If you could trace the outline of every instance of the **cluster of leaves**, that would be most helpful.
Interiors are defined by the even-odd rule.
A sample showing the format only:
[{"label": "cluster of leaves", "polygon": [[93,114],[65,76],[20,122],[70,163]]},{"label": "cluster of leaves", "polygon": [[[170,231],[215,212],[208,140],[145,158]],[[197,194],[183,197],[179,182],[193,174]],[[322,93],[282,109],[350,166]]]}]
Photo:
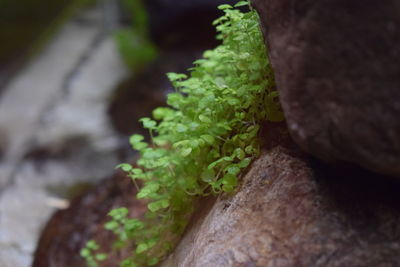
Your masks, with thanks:
[{"label": "cluster of leaves", "polygon": [[136,70],[156,58],[158,52],[156,46],[149,40],[148,20],[148,16],[145,8],[141,0],[123,0],[122,2],[124,6],[132,15],[133,20],[132,27],[121,29],[115,33],[115,37],[119,51],[123,59],[128,66],[129,67]]},{"label": "cluster of leaves", "polygon": [[[225,192],[229,193],[234,191],[243,170],[259,155],[260,147],[258,137],[261,122],[266,120],[275,121],[283,121],[283,115],[276,100],[278,96],[274,88],[273,74],[268,61],[257,14],[254,10],[244,13],[230,5],[222,5],[218,7],[226,13],[214,22],[219,33],[217,38],[223,41],[221,45],[204,53],[204,58],[195,61],[189,78],[185,74],[167,73],[175,89],[174,93],[169,93],[167,102],[170,107],[159,107],[153,111],[153,118],[141,118],[143,125],[150,131],[151,143],[144,142],[144,136],[134,135],[129,139],[133,148],[139,151],[141,158],[137,161],[138,169],[127,163],[118,166],[129,175],[137,187],[142,184],[136,198],[148,200],[148,212],[142,221],[127,218],[128,212],[124,207],[109,212],[113,218],[105,227],[114,232],[118,238],[117,247],[134,245],[132,256],[122,262],[121,266],[149,266],[157,264],[173,247],[177,238],[185,228],[195,202],[199,197]],[[236,6],[248,5],[247,1],[240,1]]]},{"label": "cluster of leaves", "polygon": [[91,240],[92,241],[87,242],[86,247],[81,250],[81,256],[85,259],[86,263],[89,267],[95,267],[99,265],[96,263],[103,261],[107,258],[107,255],[104,253],[99,253],[95,252],[98,251],[100,247],[99,246],[95,241]]}]

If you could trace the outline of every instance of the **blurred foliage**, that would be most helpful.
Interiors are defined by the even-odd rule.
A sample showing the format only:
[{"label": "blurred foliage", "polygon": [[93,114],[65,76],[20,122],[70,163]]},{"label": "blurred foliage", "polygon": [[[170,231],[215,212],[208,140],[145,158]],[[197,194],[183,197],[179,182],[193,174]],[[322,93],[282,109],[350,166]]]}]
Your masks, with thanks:
[{"label": "blurred foliage", "polygon": [[92,0],[25,0],[21,1],[15,0],[0,0],[0,34],[1,38],[0,49],[0,61],[3,66],[15,60],[33,53],[45,42],[63,21],[67,18],[78,8],[94,1]]},{"label": "blurred foliage", "polygon": [[125,63],[132,69],[137,69],[142,67],[157,57],[157,48],[149,39],[148,17],[147,12],[141,0],[122,0],[123,5],[131,15],[132,21],[131,27],[125,28],[120,30],[115,33],[118,48]]}]

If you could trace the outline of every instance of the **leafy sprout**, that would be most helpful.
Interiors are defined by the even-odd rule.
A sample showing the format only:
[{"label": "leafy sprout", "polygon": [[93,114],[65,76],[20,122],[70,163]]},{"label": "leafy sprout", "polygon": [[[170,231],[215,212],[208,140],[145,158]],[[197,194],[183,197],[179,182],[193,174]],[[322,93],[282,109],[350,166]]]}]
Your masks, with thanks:
[{"label": "leafy sprout", "polygon": [[[276,100],[278,96],[274,88],[273,74],[267,57],[262,35],[259,26],[259,16],[250,6],[250,12],[244,13],[230,5],[221,5],[224,15],[213,22],[219,32],[217,37],[223,43],[212,50],[205,51],[202,59],[196,60],[189,76],[183,74],[171,73],[167,74],[176,91],[168,95],[168,107],[160,107],[154,110],[152,118],[141,118],[142,125],[149,130],[151,135],[151,144],[146,143],[141,135],[133,135],[130,139],[131,146],[140,152],[140,158],[137,162],[138,168],[126,163],[118,165],[135,182],[140,179],[143,184],[136,197],[148,200],[148,210],[144,220],[128,219],[126,208],[120,208],[109,212],[112,219],[105,227],[114,232],[120,242],[135,246],[131,256],[122,262],[120,266],[151,266],[156,264],[171,251],[185,228],[193,209],[193,204],[203,196],[234,192],[244,171],[259,154],[260,144],[258,137],[261,122],[266,120],[275,121],[283,121],[283,115]],[[239,1],[235,7],[249,5],[247,1]]]}]

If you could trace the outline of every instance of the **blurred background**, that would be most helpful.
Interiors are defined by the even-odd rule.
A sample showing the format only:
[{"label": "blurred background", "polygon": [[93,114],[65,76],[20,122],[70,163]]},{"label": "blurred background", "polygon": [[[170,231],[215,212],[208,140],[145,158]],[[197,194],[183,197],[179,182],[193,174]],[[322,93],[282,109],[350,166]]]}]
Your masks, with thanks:
[{"label": "blurred background", "polygon": [[81,194],[97,182],[111,175],[118,163],[129,161],[133,154],[128,142],[128,136],[135,132],[144,133],[137,119],[150,115],[153,108],[164,104],[166,94],[172,89],[165,76],[165,72],[186,72],[193,60],[201,56],[202,52],[217,45],[212,21],[220,14],[216,5],[231,2],[216,0],[126,0],[122,1],[116,0],[0,0],[0,231],[0,267],[30,266],[40,233],[53,211],[68,208],[71,199]]}]

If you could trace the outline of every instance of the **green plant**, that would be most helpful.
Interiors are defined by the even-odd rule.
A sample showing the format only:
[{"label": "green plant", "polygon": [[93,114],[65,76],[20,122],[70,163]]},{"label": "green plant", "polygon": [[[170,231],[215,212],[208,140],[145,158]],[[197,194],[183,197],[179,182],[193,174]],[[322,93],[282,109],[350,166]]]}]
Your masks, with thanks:
[{"label": "green plant", "polygon": [[[211,194],[230,193],[234,191],[244,170],[259,154],[260,146],[258,138],[260,123],[266,120],[277,121],[283,120],[283,115],[276,100],[278,96],[274,88],[273,74],[268,61],[257,14],[254,10],[244,13],[229,5],[222,5],[218,7],[226,13],[214,22],[219,33],[217,38],[223,41],[217,48],[204,52],[204,58],[195,61],[189,78],[185,74],[167,73],[175,89],[174,93],[169,94],[167,102],[170,107],[159,107],[153,111],[153,118],[141,118],[142,123],[150,132],[151,144],[144,142],[143,136],[133,135],[130,139],[133,148],[140,152],[140,158],[137,162],[138,168],[126,163],[117,166],[128,174],[138,188],[137,179],[143,184],[136,197],[148,200],[148,212],[143,220],[129,219],[125,207],[109,212],[112,219],[105,227],[114,232],[118,238],[117,247],[130,246],[134,242],[134,249],[131,256],[122,262],[120,266],[151,266],[157,264],[173,247],[185,228],[193,209],[193,204],[200,198]],[[247,1],[240,1],[236,6],[248,5]]]},{"label": "green plant", "polygon": [[87,242],[86,247],[82,249],[80,255],[84,258],[86,262],[88,267],[94,267],[98,266],[97,262],[104,261],[107,257],[108,256],[104,253],[96,253],[96,251],[100,248],[98,244],[93,240]]},{"label": "green plant", "polygon": [[141,0],[123,0],[123,4],[132,15],[133,20],[132,27],[119,30],[115,33],[115,37],[119,51],[128,67],[135,69],[142,67],[157,57],[157,47],[149,40],[148,17],[146,11]]}]

